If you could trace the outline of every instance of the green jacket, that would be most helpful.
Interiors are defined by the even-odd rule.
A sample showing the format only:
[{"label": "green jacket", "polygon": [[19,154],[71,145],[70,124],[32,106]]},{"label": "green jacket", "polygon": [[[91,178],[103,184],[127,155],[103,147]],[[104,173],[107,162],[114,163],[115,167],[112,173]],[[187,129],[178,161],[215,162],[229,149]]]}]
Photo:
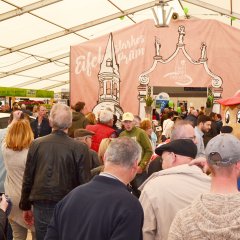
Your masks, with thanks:
[{"label": "green jacket", "polygon": [[148,164],[153,153],[152,146],[149,138],[145,131],[137,127],[133,127],[131,131],[123,131],[120,135],[120,137],[127,136],[125,137],[130,137],[138,142],[142,148],[142,153],[141,162],[140,160],[139,165],[144,171]]}]

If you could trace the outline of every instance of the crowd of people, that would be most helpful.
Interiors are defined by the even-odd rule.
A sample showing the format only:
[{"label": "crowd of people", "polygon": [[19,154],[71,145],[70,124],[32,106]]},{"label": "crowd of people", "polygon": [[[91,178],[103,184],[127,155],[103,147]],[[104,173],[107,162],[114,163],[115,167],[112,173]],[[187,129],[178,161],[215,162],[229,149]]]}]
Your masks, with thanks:
[{"label": "crowd of people", "polygon": [[[0,135],[2,144],[0,160],[0,187],[3,193],[0,205],[0,233],[5,239],[26,240],[30,232],[33,239],[41,240],[74,239],[88,240],[127,239],[131,240],[216,239],[240,239],[239,203],[240,197],[237,186],[237,180],[240,175],[240,141],[231,134],[231,128],[222,125],[221,115],[215,113],[207,114],[192,107],[187,113],[176,112],[170,108],[165,108],[160,115],[155,109],[153,119],[143,119],[129,112],[124,112],[120,119],[109,109],[101,110],[98,114],[86,113],[85,102],[78,102],[71,108],[64,104],[54,104],[49,114],[43,105],[37,106],[36,119],[30,120],[29,115],[32,113],[17,109],[12,110],[8,128],[0,130]],[[12,208],[8,216],[5,214],[8,204],[5,195],[11,199]],[[155,131],[156,127],[162,128],[161,133]]]}]

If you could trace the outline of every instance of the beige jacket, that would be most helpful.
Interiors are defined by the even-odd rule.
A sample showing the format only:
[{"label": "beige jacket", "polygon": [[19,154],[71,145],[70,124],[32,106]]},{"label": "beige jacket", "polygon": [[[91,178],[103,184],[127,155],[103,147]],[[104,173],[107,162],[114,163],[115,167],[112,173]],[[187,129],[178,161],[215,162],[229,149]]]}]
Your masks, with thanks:
[{"label": "beige jacket", "polygon": [[5,184],[4,182],[5,193],[11,198],[12,204],[12,209],[10,214],[8,218],[15,222],[16,222],[20,225],[31,230],[31,231],[35,231],[33,227],[28,227],[25,223],[23,219],[23,211],[19,209],[19,204],[21,193],[23,178],[23,176],[25,168],[28,149],[24,149],[21,151],[14,151],[5,147],[5,142],[3,142],[2,147],[3,156],[4,162],[6,169],[7,174],[6,175]]},{"label": "beige jacket", "polygon": [[153,174],[139,188],[142,192],[139,200],[141,202],[144,212],[143,239],[146,240],[167,240],[170,226],[177,212],[187,206],[200,194],[206,192],[210,192],[210,177],[203,173],[199,167],[195,166],[189,166],[185,164],[179,166],[160,171]]}]

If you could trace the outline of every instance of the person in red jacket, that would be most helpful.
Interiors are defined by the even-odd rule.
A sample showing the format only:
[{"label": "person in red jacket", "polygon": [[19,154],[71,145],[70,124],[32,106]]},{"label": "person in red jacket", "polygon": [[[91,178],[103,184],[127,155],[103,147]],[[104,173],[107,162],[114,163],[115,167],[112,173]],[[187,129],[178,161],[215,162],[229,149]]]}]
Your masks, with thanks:
[{"label": "person in red jacket", "polygon": [[117,135],[114,129],[112,128],[113,124],[113,113],[107,110],[101,110],[99,114],[99,123],[98,123],[94,125],[88,125],[87,124],[86,129],[95,133],[95,134],[92,138],[92,142],[91,149],[97,152],[98,152],[99,148],[99,146],[103,138],[116,138],[117,136]]}]

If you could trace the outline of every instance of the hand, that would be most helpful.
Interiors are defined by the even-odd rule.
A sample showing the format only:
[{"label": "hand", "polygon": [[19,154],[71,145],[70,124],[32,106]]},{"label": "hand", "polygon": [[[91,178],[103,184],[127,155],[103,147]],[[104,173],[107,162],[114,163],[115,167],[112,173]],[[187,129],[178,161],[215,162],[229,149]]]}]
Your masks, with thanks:
[{"label": "hand", "polygon": [[24,113],[20,110],[17,110],[13,112],[13,118],[12,122],[16,122],[17,121],[21,118],[21,114]]},{"label": "hand", "polygon": [[203,171],[205,173],[206,173],[210,172],[209,165],[208,167],[207,161],[205,157],[199,157],[197,158],[192,160],[189,164],[189,166],[195,165],[200,167]]},{"label": "hand", "polygon": [[137,174],[141,174],[143,171],[143,170],[139,165],[137,168]]},{"label": "hand", "polygon": [[3,193],[2,195],[2,199],[0,203],[0,207],[5,213],[8,206],[8,203],[5,195]]},{"label": "hand", "polygon": [[27,210],[29,211],[23,211],[23,216],[25,223],[29,226],[35,225],[34,224],[34,219],[32,210]]}]

